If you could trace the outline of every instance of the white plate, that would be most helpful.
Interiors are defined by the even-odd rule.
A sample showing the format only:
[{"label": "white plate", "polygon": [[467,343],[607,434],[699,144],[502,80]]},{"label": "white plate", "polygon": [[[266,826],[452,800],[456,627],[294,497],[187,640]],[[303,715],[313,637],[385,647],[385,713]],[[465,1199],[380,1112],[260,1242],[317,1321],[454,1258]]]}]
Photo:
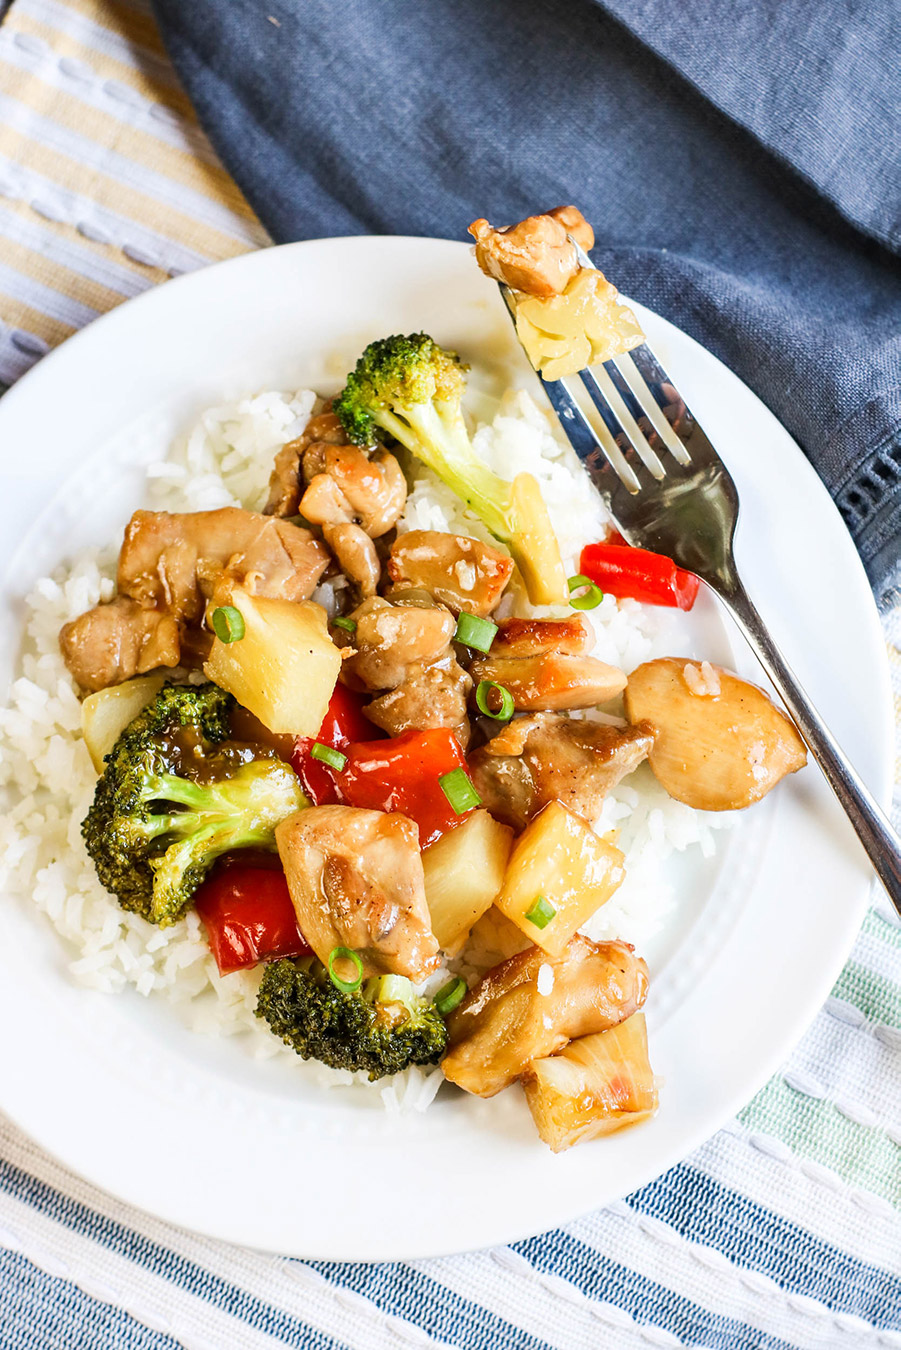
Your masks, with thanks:
[{"label": "white plate", "polygon": [[[554,1225],[639,1187],[689,1152],[747,1101],[779,1064],[831,990],[864,912],[871,872],[816,769],[808,767],[742,820],[712,864],[682,868],[680,909],[652,955],[655,979],[649,1014],[653,1063],[663,1079],[661,1110],[651,1124],[555,1157],[538,1142],[517,1089],[487,1103],[449,1092],[423,1117],[395,1119],[352,1094],[298,1089],[289,1064],[251,1061],[235,1044],[192,1035],[154,1000],[87,993],[65,977],[58,938],[37,914],[7,902],[0,913],[0,1107],[49,1151],[100,1187],[163,1218],[217,1237],[288,1254],[347,1259],[413,1258],[504,1242]],[[100,320],[44,361],[0,402],[0,579],[6,647],[0,667],[0,691],[11,674],[23,596],[33,580],[86,543],[114,540],[141,491],[141,467],[199,410],[228,396],[264,387],[334,386],[366,340],[391,332],[423,329],[487,368],[498,383],[525,372],[496,291],[459,243],[405,238],[352,238],[291,245],[246,256],[165,285]],[[856,552],[826,492],[796,445],[754,395],[710,354],[661,318],[639,309],[646,330],[731,469],[743,500],[737,554],[750,590],[801,677],[879,799],[888,801],[892,728],[887,664],[876,611]],[[707,597],[691,617],[691,644],[758,677],[754,663]]]}]

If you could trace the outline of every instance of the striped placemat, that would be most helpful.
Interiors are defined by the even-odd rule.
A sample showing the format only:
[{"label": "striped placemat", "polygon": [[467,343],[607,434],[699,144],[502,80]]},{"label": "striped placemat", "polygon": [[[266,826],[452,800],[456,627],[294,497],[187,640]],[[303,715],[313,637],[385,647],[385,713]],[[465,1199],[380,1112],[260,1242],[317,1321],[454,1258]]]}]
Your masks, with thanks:
[{"label": "striped placemat", "polygon": [[167,278],[268,243],[266,233],[215,156],[165,55],[148,4],[131,0],[17,0],[0,28],[0,378],[10,384],[46,351],[98,315]]},{"label": "striped placemat", "polygon": [[[0,1347],[4,1350],[99,1350],[292,1346],[376,1350],[447,1345],[473,1350],[692,1347],[721,1350],[871,1350],[901,1347],[901,925],[883,897],[878,896],[831,998],[788,1063],[737,1119],[694,1155],[643,1191],[563,1229],[499,1250],[442,1260],[364,1266],[278,1259],[193,1236],[137,1213],[79,1181],[0,1119]],[[15,0],[0,30],[0,381],[12,382],[51,347],[109,308],[168,277],[269,242],[213,152],[170,68],[145,0]],[[897,699],[901,698],[901,608],[885,615]]]}]

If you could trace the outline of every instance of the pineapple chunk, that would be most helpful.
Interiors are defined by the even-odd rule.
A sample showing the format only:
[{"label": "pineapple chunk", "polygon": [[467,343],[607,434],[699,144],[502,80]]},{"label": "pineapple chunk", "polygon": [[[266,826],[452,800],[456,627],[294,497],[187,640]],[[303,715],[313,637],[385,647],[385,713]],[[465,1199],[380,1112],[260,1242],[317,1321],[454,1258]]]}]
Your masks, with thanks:
[{"label": "pineapple chunk", "polygon": [[646,1022],[643,1013],[636,1013],[613,1028],[572,1041],[556,1055],[533,1062],[522,1079],[527,1101],[541,1139],[557,1153],[587,1139],[598,1137],[648,1118],[657,1109],[658,1097],[654,1076],[649,1063]]},{"label": "pineapple chunk", "polygon": [[83,737],[96,772],[102,775],[105,756],[111,751],[121,733],[146,705],[153,700],[167,678],[165,674],[157,673],[132,679],[124,683],[100,690],[86,697],[81,708]]},{"label": "pineapple chunk", "polygon": [[229,602],[243,615],[245,635],[239,640],[226,644],[215,638],[204,671],[210,680],[229,692],[273,733],[317,736],[337,679],[342,657],[328,635],[326,610],[312,602],[295,602],[259,596],[235,588]]},{"label": "pineapple chunk", "polygon": [[596,269],[580,269],[570,280],[562,294],[544,298],[520,294],[515,295],[515,319],[517,332],[530,360],[546,380],[555,380],[590,365],[606,361],[641,344],[645,337],[632,312],[619,301],[617,289]]},{"label": "pineapple chunk", "polygon": [[[546,806],[529,824],[513,848],[501,891],[494,903],[533,942],[552,955],[560,955],[577,929],[608,900],[624,879],[624,853],[595,834],[582,818],[555,801]],[[543,927],[525,917],[537,907],[546,921]]]},{"label": "pineapple chunk", "polygon": [[425,879],[426,897],[430,913],[432,930],[441,948],[450,955],[458,954],[474,925],[489,908],[502,885],[512,844],[513,830],[493,818],[487,810],[476,810],[462,823],[424,850],[422,857]]}]

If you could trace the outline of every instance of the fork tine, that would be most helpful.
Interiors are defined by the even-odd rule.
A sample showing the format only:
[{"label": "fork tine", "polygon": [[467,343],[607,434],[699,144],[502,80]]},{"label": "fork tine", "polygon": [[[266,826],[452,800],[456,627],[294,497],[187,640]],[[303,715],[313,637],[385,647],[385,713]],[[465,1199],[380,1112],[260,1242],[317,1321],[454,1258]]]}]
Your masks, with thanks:
[{"label": "fork tine", "polygon": [[636,495],[641,489],[640,481],[605,427],[603,435],[592,426],[584,411],[566,385],[561,381],[542,382],[546,393],[559,418],[564,429],[579,457],[594,478],[599,460],[603,456],[629,492]]},{"label": "fork tine", "polygon": [[665,470],[658,456],[650,445],[624,401],[607,371],[603,367],[598,369],[588,368],[581,370],[580,376],[594,404],[615,441],[624,451],[629,448],[635,452],[654,477],[659,480],[665,478]]},{"label": "fork tine", "polygon": [[[690,455],[672,424],[687,420],[693,424],[693,418],[675,386],[648,345],[643,344],[628,354],[616,357],[609,364],[615,367],[661,438],[678,462],[684,466],[691,462]],[[666,410],[675,406],[676,410],[671,421]]]}]

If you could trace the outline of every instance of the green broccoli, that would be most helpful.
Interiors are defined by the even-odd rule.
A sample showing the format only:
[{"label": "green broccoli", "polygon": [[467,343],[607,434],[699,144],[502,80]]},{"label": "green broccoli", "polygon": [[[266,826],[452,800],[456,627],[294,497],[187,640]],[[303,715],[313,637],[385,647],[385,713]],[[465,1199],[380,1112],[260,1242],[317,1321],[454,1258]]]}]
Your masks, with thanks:
[{"label": "green broccoli", "polygon": [[436,1064],[447,1048],[447,1032],[442,1018],[431,1001],[416,995],[409,980],[395,975],[368,978],[355,992],[342,992],[331,981],[324,965],[310,958],[277,960],[266,967],[259,990],[256,1015],[267,1022],[271,1030],[305,1059],[315,1058],[334,1068],[367,1071],[370,1081],[397,1073],[412,1064]]},{"label": "green broccoli", "polygon": [[487,468],[476,454],[465,424],[461,403],[465,385],[463,369],[456,354],[443,349],[425,334],[393,336],[369,344],[333,406],[350,440],[357,445],[372,445],[379,431],[388,434],[420,459],[457,493],[511,553],[520,570],[533,603],[552,603],[567,598],[566,581],[557,543],[536,479],[529,473],[519,474],[511,484]]},{"label": "green broccoli", "polygon": [[116,895],[122,907],[164,927],[179,917],[217,857],[225,852],[246,847],[272,848],[275,825],[307,803],[293,770],[271,754],[249,760],[228,742],[233,698],[212,683],[185,687],[167,683],[121,734],[109,755],[81,832],[103,885]]}]

